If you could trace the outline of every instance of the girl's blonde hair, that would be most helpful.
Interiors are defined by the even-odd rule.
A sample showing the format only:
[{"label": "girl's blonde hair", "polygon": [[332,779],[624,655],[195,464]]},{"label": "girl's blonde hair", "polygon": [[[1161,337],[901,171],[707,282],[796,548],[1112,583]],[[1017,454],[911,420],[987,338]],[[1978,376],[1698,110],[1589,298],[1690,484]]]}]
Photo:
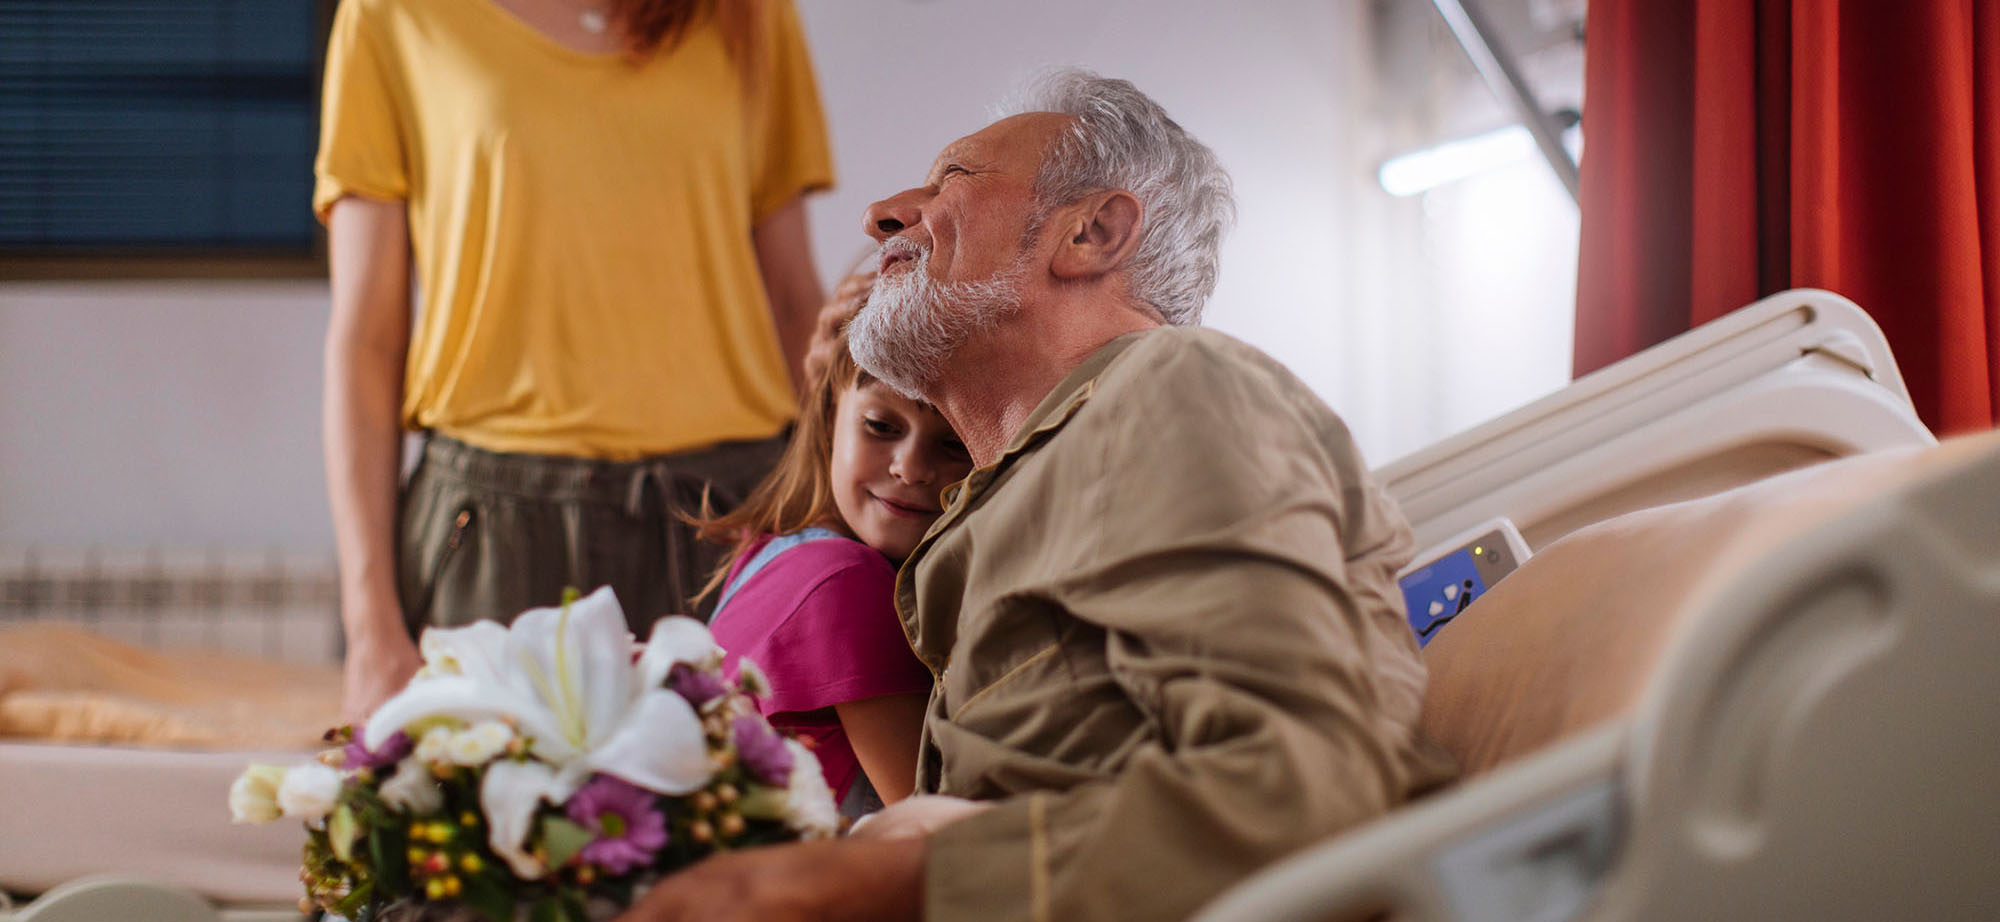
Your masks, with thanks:
[{"label": "girl's blonde hair", "polygon": [[756,486],[737,510],[715,516],[704,499],[703,515],[691,520],[699,539],[731,547],[727,555],[694,599],[697,604],[719,588],[736,562],[763,535],[787,535],[841,516],[834,500],[830,469],[835,417],[840,396],[872,379],[852,358],[844,331],[838,338],[826,366],[803,403],[790,441],[773,470]]}]

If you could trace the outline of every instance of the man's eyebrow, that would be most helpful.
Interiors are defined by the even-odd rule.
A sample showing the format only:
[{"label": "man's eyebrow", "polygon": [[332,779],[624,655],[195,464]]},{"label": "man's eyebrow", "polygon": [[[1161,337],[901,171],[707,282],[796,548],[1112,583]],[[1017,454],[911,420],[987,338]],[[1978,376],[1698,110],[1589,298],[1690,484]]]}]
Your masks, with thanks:
[{"label": "man's eyebrow", "polygon": [[926,177],[935,178],[952,166],[958,166],[973,172],[977,172],[992,168],[989,155],[983,154],[980,148],[975,145],[954,144],[939,154]]},{"label": "man's eyebrow", "polygon": [[926,174],[927,181],[935,181],[946,169],[962,160],[961,152],[958,148],[954,147],[945,150],[938,156]]}]

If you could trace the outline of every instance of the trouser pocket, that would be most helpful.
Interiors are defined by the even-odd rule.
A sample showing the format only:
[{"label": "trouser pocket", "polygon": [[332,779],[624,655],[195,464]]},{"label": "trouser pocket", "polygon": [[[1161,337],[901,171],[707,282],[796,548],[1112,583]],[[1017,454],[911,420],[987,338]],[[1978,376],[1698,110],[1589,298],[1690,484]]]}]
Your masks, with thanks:
[{"label": "trouser pocket", "polygon": [[399,526],[398,591],[406,625],[414,636],[425,627],[437,623],[460,623],[458,618],[436,619],[439,582],[453,561],[474,537],[480,514],[470,494],[429,476],[421,466],[413,475],[405,492]]}]

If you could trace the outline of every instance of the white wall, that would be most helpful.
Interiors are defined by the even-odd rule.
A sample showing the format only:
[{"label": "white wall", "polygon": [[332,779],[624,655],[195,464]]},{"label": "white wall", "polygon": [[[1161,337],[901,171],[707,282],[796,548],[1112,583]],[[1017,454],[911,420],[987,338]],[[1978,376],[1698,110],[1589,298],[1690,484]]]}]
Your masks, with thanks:
[{"label": "white wall", "polygon": [[[919,182],[943,145],[988,123],[991,108],[1037,69],[1072,63],[1131,81],[1159,101],[1176,120],[1214,149],[1235,180],[1239,223],[1223,249],[1221,279],[1205,322],[1255,343],[1288,364],[1339,409],[1357,385],[1341,349],[1366,322],[1353,314],[1357,238],[1371,232],[1353,220],[1372,181],[1372,166],[1358,159],[1370,68],[1366,5],[1358,0],[1263,0],[1239,3],[1147,0],[1014,0],[1005,4],[967,0],[804,0],[800,6],[810,36],[835,139],[838,189],[812,205],[813,239],[829,275],[866,249],[860,213],[869,202]],[[1365,445],[1387,441],[1390,420],[1353,419]]]},{"label": "white wall", "polygon": [[13,283],[0,286],[0,545],[113,546],[187,545],[197,547],[324,549],[332,547],[319,453],[320,337],[326,321],[328,299],[324,282]]},{"label": "white wall", "polygon": [[[859,216],[866,203],[919,181],[942,145],[987,123],[990,106],[1043,65],[1072,63],[1133,80],[1216,152],[1235,178],[1239,212],[1207,323],[1253,342],[1288,364],[1346,416],[1371,462],[1381,463],[1551,388],[1566,376],[1568,330],[1545,328],[1569,308],[1532,289],[1483,298],[1490,275],[1454,276],[1423,253],[1427,238],[1444,251],[1482,253],[1481,232],[1438,221],[1465,200],[1391,200],[1374,185],[1373,170],[1387,150],[1370,103],[1378,90],[1367,0],[1009,0],[798,0],[813,48],[834,141],[838,189],[811,204],[813,239],[822,273],[830,281],[867,247]],[[318,440],[319,340],[327,309],[324,283],[157,283],[116,284],[0,283],[0,544],[210,545],[323,549],[331,547]],[[1553,232],[1556,257],[1515,266],[1516,273],[1561,273],[1561,221],[1550,227],[1484,226],[1528,254],[1540,253],[1540,235]],[[1510,333],[1504,355],[1478,346],[1497,331]]]}]

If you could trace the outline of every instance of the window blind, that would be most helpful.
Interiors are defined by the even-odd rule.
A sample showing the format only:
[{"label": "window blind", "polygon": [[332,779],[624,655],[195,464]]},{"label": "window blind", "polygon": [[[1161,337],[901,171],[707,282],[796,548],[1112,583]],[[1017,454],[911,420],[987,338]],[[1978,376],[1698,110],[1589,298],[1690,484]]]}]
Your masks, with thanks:
[{"label": "window blind", "polygon": [[314,244],[315,223],[310,213],[311,165],[315,144],[321,5],[313,0],[0,0],[0,251],[23,253],[258,251],[303,253]]}]

